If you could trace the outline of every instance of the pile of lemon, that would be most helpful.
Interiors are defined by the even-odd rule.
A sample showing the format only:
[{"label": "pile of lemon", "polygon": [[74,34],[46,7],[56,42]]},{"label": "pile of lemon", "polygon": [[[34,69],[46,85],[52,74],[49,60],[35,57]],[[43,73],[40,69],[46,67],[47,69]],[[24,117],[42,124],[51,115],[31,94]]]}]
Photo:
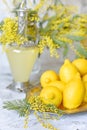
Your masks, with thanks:
[{"label": "pile of lemon", "polygon": [[48,70],[43,73],[40,78],[40,82],[42,87],[42,89],[40,93],[40,96],[45,104],[53,104],[58,107],[62,104],[63,106],[64,107],[68,109],[73,109],[77,108],[84,102],[86,102],[87,104],[87,60],[82,58],[77,58],[79,59],[76,59],[71,62],[69,59],[65,59],[64,63],[61,66],[58,73],[52,70]]}]

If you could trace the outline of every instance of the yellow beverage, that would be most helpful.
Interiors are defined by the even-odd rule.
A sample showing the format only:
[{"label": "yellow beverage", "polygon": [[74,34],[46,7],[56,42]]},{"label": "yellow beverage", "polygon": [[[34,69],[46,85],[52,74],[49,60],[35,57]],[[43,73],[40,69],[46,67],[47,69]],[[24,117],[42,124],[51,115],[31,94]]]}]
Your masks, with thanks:
[{"label": "yellow beverage", "polygon": [[35,46],[33,47],[29,47],[25,48],[21,47],[21,48],[8,47],[6,53],[8,58],[12,73],[14,80],[18,82],[24,82],[28,81],[30,75],[34,64],[38,55],[39,50],[37,46],[36,48]]}]

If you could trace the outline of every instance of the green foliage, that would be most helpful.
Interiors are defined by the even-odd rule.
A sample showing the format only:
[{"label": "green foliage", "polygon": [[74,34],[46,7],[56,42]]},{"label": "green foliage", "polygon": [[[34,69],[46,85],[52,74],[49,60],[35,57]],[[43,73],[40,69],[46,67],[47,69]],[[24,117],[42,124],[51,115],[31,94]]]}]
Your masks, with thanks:
[{"label": "green foliage", "polygon": [[[66,56],[68,52],[68,44],[65,42],[61,41],[56,38],[56,31],[54,31],[51,36],[51,37],[54,42],[55,43],[59,45],[61,49],[62,47],[64,49],[63,54],[63,56]],[[63,24],[60,25],[60,26],[61,27]]]},{"label": "green foliage", "polygon": [[68,35],[66,35],[66,37],[74,41],[79,41],[84,40],[84,37],[80,36]]},{"label": "green foliage", "polygon": [[26,100],[13,100],[15,101],[10,101],[4,102],[3,108],[7,109],[8,110],[13,110],[18,111],[16,112],[20,115],[18,116],[25,116],[27,108],[29,111],[30,106],[29,103],[26,102]]},{"label": "green foliage", "polygon": [[0,31],[2,31],[3,21],[1,21],[0,24]]},{"label": "green foliage", "polygon": [[63,111],[59,109],[55,106],[51,104],[46,104],[48,105],[44,104],[42,104],[44,103],[39,100],[36,100],[39,98],[36,99],[35,97],[35,102],[33,98],[32,103],[26,100],[27,99],[21,100],[16,100],[4,102],[3,108],[8,110],[12,110],[16,111],[19,115],[20,116],[26,116],[26,112],[29,111],[29,113],[32,111],[45,112],[49,112],[54,113],[60,115],[62,115],[64,112]]},{"label": "green foliage", "polygon": [[[49,2],[45,0],[40,0],[38,3],[37,0],[32,0],[34,1],[30,1],[31,7],[30,5],[28,14],[27,23],[29,23],[25,25],[27,25],[27,33],[26,38],[19,36],[21,37],[17,37],[18,36],[18,32],[17,30],[15,35],[11,32],[13,32],[13,29],[9,29],[11,30],[10,36],[14,39],[11,40],[9,37],[9,31],[7,34],[7,32],[5,33],[7,27],[9,26],[9,28],[12,26],[6,24],[10,24],[10,19],[8,23],[6,23],[5,28],[3,31],[2,35],[0,36],[0,40],[3,45],[3,43],[7,44],[11,42],[9,41],[17,43],[17,45],[20,45],[27,41],[32,39],[34,42],[38,39],[35,37],[39,36],[37,45],[38,43],[40,50],[40,54],[43,52],[45,47],[48,47],[50,52],[50,55],[53,56],[58,57],[58,52],[55,51],[59,48],[63,48],[64,50],[63,55],[67,56],[66,55],[68,52],[68,46],[69,44],[73,44],[75,41],[80,43],[80,41],[82,41],[86,35],[87,31],[87,14],[78,14],[75,6],[71,6],[63,5],[61,1],[62,0],[49,0]],[[14,0],[14,6],[16,6],[14,10],[15,12],[16,14],[17,12],[16,10],[20,8],[21,2],[22,1],[18,1]],[[75,47],[76,50],[82,53],[83,53],[84,56],[86,56],[85,48],[79,47],[79,49]],[[22,38],[23,40],[20,39]],[[81,46],[80,44],[79,46]],[[15,36],[16,35],[16,38]],[[22,41],[24,42],[21,42]]]},{"label": "green foliage", "polygon": [[77,44],[76,47],[76,49],[80,55],[86,58],[87,58],[87,51],[81,44]]}]

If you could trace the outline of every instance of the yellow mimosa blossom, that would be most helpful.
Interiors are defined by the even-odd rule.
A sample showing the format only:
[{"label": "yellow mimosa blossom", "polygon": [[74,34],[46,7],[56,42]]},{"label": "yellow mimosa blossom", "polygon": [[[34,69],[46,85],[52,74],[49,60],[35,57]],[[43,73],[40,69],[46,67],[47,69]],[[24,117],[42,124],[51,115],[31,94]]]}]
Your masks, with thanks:
[{"label": "yellow mimosa blossom", "polygon": [[56,44],[54,44],[52,39],[48,36],[43,36],[42,40],[40,41],[38,47],[39,45],[40,51],[41,54],[46,46],[47,47],[48,47],[50,51],[50,55],[53,56],[59,57],[58,56],[58,55],[56,51],[57,47],[58,48],[60,47]]},{"label": "yellow mimosa blossom", "polygon": [[5,23],[2,25],[2,36],[1,34],[0,39],[1,43],[6,44],[16,43],[21,44],[25,41],[27,40],[22,36],[19,34],[18,33],[18,28],[17,19],[7,18],[5,18],[3,22]]},{"label": "yellow mimosa blossom", "polygon": [[[43,52],[45,47],[49,48],[50,54],[51,56],[55,56],[58,57],[58,48],[62,48],[66,49],[65,52],[67,52],[67,46],[73,46],[75,47],[70,47],[75,50],[73,51],[80,55],[80,53],[84,51],[83,56],[85,53],[85,57],[87,57],[86,46],[82,46],[82,42],[81,42],[85,37],[87,34],[87,14],[77,14],[77,6],[63,5],[60,0],[60,2],[52,0],[46,1],[48,0],[39,0],[38,2],[34,1],[36,2],[36,6],[35,3],[31,2],[31,7],[29,8],[28,17],[27,36],[26,38],[22,35],[18,33],[18,19],[16,18],[8,18],[4,19],[3,24],[0,24],[1,35],[0,36],[0,42],[5,45],[8,44],[16,43],[18,45],[24,44],[27,41],[32,39],[35,43],[38,35],[38,46],[40,49],[40,53],[42,53]],[[76,48],[73,43],[76,42],[74,41],[79,42],[79,48],[80,48],[78,53],[78,50]]]}]

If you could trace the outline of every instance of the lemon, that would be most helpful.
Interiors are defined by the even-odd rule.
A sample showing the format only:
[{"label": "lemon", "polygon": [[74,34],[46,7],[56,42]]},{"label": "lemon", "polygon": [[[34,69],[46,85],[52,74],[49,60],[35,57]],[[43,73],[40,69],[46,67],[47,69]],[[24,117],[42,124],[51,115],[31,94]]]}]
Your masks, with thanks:
[{"label": "lemon", "polygon": [[62,93],[65,87],[65,83],[63,81],[55,80],[57,81],[53,81],[48,85],[50,86],[57,87]]},{"label": "lemon", "polygon": [[40,80],[41,86],[44,87],[48,86],[50,82],[57,80],[58,80],[58,76],[56,72],[52,70],[48,70],[46,71],[41,75]]},{"label": "lemon", "polygon": [[64,61],[64,63],[61,67],[59,71],[59,74],[60,80],[67,83],[68,82],[77,74],[75,73],[79,73],[75,66],[67,59]]},{"label": "lemon", "polygon": [[53,104],[58,107],[61,103],[62,101],[62,94],[60,90],[56,87],[50,86],[46,86],[48,87],[43,88],[40,94],[41,99],[42,99],[45,104]]},{"label": "lemon", "polygon": [[81,75],[85,75],[87,72],[87,60],[82,58],[77,58],[79,59],[76,59],[72,62],[76,67],[80,73]]},{"label": "lemon", "polygon": [[87,82],[87,74],[86,74],[85,75],[84,74],[82,78],[83,82]]},{"label": "lemon", "polygon": [[63,92],[63,106],[68,109],[74,109],[80,106],[83,101],[85,92],[85,88],[82,81],[80,80],[82,79],[75,79],[71,80],[71,81],[67,83],[66,87]]},{"label": "lemon", "polygon": [[87,82],[84,82],[85,90],[84,102],[86,102],[87,104]]}]

